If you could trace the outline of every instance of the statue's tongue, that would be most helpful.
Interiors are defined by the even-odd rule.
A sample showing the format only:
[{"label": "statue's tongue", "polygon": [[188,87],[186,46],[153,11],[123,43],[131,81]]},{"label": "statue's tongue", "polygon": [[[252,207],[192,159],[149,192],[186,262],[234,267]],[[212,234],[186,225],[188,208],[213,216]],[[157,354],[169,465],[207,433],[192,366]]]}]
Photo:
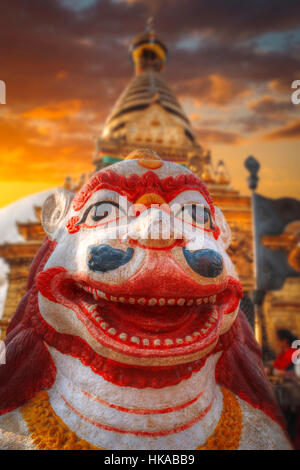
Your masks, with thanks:
[{"label": "statue's tongue", "polygon": [[188,334],[196,328],[201,328],[211,315],[211,313],[217,309],[217,305],[204,305],[200,306],[196,305],[186,306],[159,306],[155,307],[144,305],[133,305],[100,301],[98,310],[102,318],[118,329],[124,329],[132,334],[152,333],[155,334],[174,334],[178,335]]}]

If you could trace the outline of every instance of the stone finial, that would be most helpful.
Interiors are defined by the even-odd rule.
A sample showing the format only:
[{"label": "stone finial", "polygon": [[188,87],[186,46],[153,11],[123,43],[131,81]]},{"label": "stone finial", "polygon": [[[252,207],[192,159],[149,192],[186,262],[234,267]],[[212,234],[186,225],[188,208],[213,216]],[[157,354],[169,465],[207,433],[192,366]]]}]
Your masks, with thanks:
[{"label": "stone finial", "polygon": [[210,184],[215,183],[215,176],[213,168],[211,162],[209,161],[204,164],[203,172],[201,176],[201,177],[205,183],[209,183]]},{"label": "stone finial", "polygon": [[248,171],[249,171],[250,175],[247,180],[248,182],[249,189],[253,191],[255,191],[257,187],[258,181],[259,181],[258,172],[260,168],[260,163],[253,156],[249,156],[245,161],[245,166]]},{"label": "stone finial", "polygon": [[73,182],[71,176],[69,175],[67,175],[64,182],[63,187],[68,190],[72,190],[72,186]]},{"label": "stone finial", "polygon": [[228,171],[225,164],[223,160],[220,160],[218,163],[216,171],[216,181],[218,184],[227,185],[230,183],[230,179]]}]

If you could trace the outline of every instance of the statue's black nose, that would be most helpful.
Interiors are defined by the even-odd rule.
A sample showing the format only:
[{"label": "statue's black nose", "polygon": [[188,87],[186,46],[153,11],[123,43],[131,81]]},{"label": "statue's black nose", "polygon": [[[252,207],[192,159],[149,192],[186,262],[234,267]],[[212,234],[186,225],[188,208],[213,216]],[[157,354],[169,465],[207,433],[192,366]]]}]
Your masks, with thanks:
[{"label": "statue's black nose", "polygon": [[187,249],[183,246],[183,253],[188,264],[196,273],[204,277],[214,278],[221,274],[223,269],[223,259],[221,255],[217,252],[213,250],[209,249],[205,249],[197,250],[192,252]]},{"label": "statue's black nose", "polygon": [[133,258],[134,251],[131,247],[124,251],[120,249],[115,249],[108,245],[98,245],[96,246],[91,246],[88,259],[88,266],[91,271],[107,272],[118,268],[129,262]]}]

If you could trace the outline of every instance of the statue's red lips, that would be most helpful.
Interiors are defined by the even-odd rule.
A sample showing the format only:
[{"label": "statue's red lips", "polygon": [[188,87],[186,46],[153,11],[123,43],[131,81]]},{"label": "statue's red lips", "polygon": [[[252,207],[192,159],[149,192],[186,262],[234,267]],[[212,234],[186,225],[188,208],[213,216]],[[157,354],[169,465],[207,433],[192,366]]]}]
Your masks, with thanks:
[{"label": "statue's red lips", "polygon": [[48,299],[73,310],[92,336],[102,345],[123,354],[138,357],[164,357],[189,355],[208,348],[217,342],[221,330],[223,315],[229,314],[237,308],[242,294],[241,282],[229,277],[219,285],[205,285],[205,296],[201,297],[199,289],[193,296],[181,297],[179,286],[177,296],[159,297],[143,297],[131,292],[125,295],[116,292],[119,286],[110,286],[103,283],[97,283],[83,274],[73,274],[61,267],[54,267],[40,273],[37,278],[37,285],[41,294]]}]

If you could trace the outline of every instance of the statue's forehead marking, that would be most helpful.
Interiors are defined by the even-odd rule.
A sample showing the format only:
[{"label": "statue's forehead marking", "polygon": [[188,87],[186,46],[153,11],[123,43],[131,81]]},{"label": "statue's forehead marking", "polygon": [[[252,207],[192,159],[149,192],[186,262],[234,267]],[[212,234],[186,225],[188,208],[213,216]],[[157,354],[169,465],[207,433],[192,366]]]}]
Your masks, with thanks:
[{"label": "statue's forehead marking", "polygon": [[205,184],[193,174],[180,174],[175,177],[169,176],[160,179],[155,172],[149,171],[140,176],[136,174],[132,174],[128,176],[121,175],[111,170],[107,170],[96,173],[81,189],[76,195],[73,202],[73,208],[76,212],[82,208],[94,193],[102,189],[107,189],[118,193],[122,196],[126,196],[130,202],[134,203],[143,195],[149,193],[154,193],[160,195],[168,203],[181,193],[188,190],[196,190],[204,197],[211,209],[212,214],[214,214],[214,206]]}]

